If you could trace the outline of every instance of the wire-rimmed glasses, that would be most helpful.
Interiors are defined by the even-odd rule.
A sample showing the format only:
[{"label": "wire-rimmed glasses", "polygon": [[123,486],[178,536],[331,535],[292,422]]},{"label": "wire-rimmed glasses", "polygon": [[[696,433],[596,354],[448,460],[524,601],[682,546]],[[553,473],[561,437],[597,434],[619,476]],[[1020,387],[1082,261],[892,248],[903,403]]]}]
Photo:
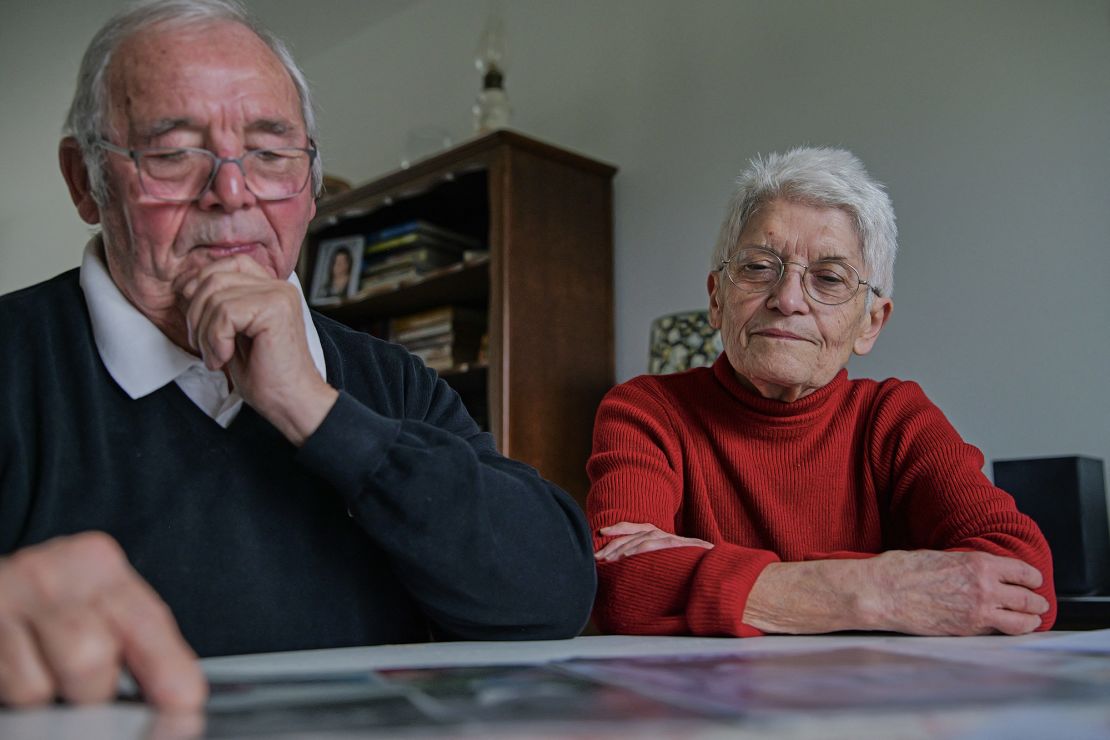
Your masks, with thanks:
[{"label": "wire-rimmed glasses", "polygon": [[304,190],[310,178],[313,161],[318,154],[315,148],[284,147],[249,150],[239,157],[221,157],[206,149],[187,147],[164,147],[140,149],[129,149],[101,139],[99,146],[108,151],[128,157],[133,161],[138,171],[140,187],[146,195],[161,201],[181,203],[196,201],[207,192],[214,182],[220,166],[226,163],[234,163],[239,167],[248,190],[259,200],[280,200],[292,197]]},{"label": "wire-rimmed glasses", "polygon": [[881,292],[866,281],[861,279],[857,270],[849,263],[840,259],[824,259],[815,261],[807,265],[799,262],[786,262],[772,250],[760,247],[751,247],[740,250],[729,259],[722,262],[718,269],[724,270],[731,282],[743,291],[751,293],[766,293],[774,289],[782,279],[787,263],[803,267],[802,284],[806,294],[819,303],[826,305],[839,305],[850,301],[857,293],[861,286],[866,286],[879,297]]}]

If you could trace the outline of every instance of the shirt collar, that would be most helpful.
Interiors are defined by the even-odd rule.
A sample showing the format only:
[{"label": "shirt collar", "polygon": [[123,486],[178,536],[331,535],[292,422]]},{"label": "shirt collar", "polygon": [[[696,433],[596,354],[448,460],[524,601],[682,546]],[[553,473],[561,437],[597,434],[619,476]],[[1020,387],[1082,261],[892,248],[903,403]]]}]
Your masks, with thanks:
[{"label": "shirt collar", "polygon": [[[111,277],[105,262],[101,235],[95,235],[86,245],[80,271],[80,283],[89,313],[97,349],[103,363],[117,384],[133,399],[141,398],[164,386],[195,365],[204,365],[200,358],[178,347],[145,316],[126,299]],[[308,347],[314,363],[322,378],[327,378],[322,347],[300,284],[294,272],[287,279],[298,291]]]}]

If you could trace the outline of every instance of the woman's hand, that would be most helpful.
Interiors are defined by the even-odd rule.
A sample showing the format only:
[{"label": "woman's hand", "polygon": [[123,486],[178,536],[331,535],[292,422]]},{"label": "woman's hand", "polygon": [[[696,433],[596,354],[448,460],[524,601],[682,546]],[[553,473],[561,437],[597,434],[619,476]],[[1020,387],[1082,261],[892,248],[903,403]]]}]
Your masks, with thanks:
[{"label": "woman's hand", "polygon": [[632,555],[666,549],[681,547],[699,547],[712,550],[714,544],[695,538],[683,537],[661,530],[653,525],[644,523],[621,522],[598,530],[601,536],[616,537],[594,553],[597,561],[613,562]]}]

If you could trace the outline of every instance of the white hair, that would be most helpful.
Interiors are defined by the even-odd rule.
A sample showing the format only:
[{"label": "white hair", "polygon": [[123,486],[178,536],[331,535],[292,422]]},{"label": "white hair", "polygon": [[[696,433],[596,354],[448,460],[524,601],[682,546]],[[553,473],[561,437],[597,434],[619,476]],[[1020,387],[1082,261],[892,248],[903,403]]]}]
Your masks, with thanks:
[{"label": "white hair", "polygon": [[[236,0],[142,0],[124,9],[106,22],[94,36],[84,54],[79,70],[76,89],[62,133],[77,139],[88,174],[92,196],[98,205],[105,206],[109,196],[104,167],[104,154],[98,142],[106,136],[110,99],[108,72],[113,56],[123,42],[137,34],[157,26],[173,28],[208,25],[224,22],[237,23],[249,29],[274,53],[290,76],[297,92],[307,135],[314,143],[316,139],[316,119],[309,89],[305,78],[284,42],[262,27]],[[317,155],[312,168],[312,183],[314,194],[319,195],[323,180],[321,156]]]},{"label": "white hair", "polygon": [[717,270],[723,261],[729,258],[750,218],[764,205],[777,199],[844,210],[852,217],[861,243],[863,261],[870,285],[882,296],[893,295],[893,271],[897,248],[897,231],[893,206],[882,184],[870,177],[860,160],[852,153],[844,149],[803,147],[792,149],[783,154],[774,153],[751,160],[749,167],[736,179],[736,189],[729,203],[712,258],[710,269]]}]

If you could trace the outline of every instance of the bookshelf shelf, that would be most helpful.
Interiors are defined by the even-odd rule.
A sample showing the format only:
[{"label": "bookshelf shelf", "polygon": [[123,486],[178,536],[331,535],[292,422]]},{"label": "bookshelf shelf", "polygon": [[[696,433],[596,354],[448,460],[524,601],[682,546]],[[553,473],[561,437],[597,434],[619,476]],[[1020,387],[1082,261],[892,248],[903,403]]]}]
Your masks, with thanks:
[{"label": "bookshelf shelf", "polygon": [[318,310],[350,326],[380,334],[388,320],[447,305],[483,311],[488,334],[487,362],[458,365],[440,374],[459,393],[474,418],[492,433],[502,453],[530,464],[584,503],[587,484],[584,467],[589,453],[593,418],[598,403],[613,381],[612,308],[612,179],[617,170],[611,166],[507,130],[481,136],[318,203],[317,215],[309,228],[298,268],[303,284],[310,284],[318,244],[323,240],[378,231],[417,219],[453,231],[488,248],[488,255],[425,273],[409,283]]},{"label": "bookshelf shelf", "polygon": [[361,298],[350,299],[336,306],[324,307],[320,311],[342,322],[353,325],[361,321],[394,317],[416,312],[433,306],[447,304],[480,307],[488,307],[489,285],[489,258],[464,265],[460,263],[428,273],[418,280]]}]

